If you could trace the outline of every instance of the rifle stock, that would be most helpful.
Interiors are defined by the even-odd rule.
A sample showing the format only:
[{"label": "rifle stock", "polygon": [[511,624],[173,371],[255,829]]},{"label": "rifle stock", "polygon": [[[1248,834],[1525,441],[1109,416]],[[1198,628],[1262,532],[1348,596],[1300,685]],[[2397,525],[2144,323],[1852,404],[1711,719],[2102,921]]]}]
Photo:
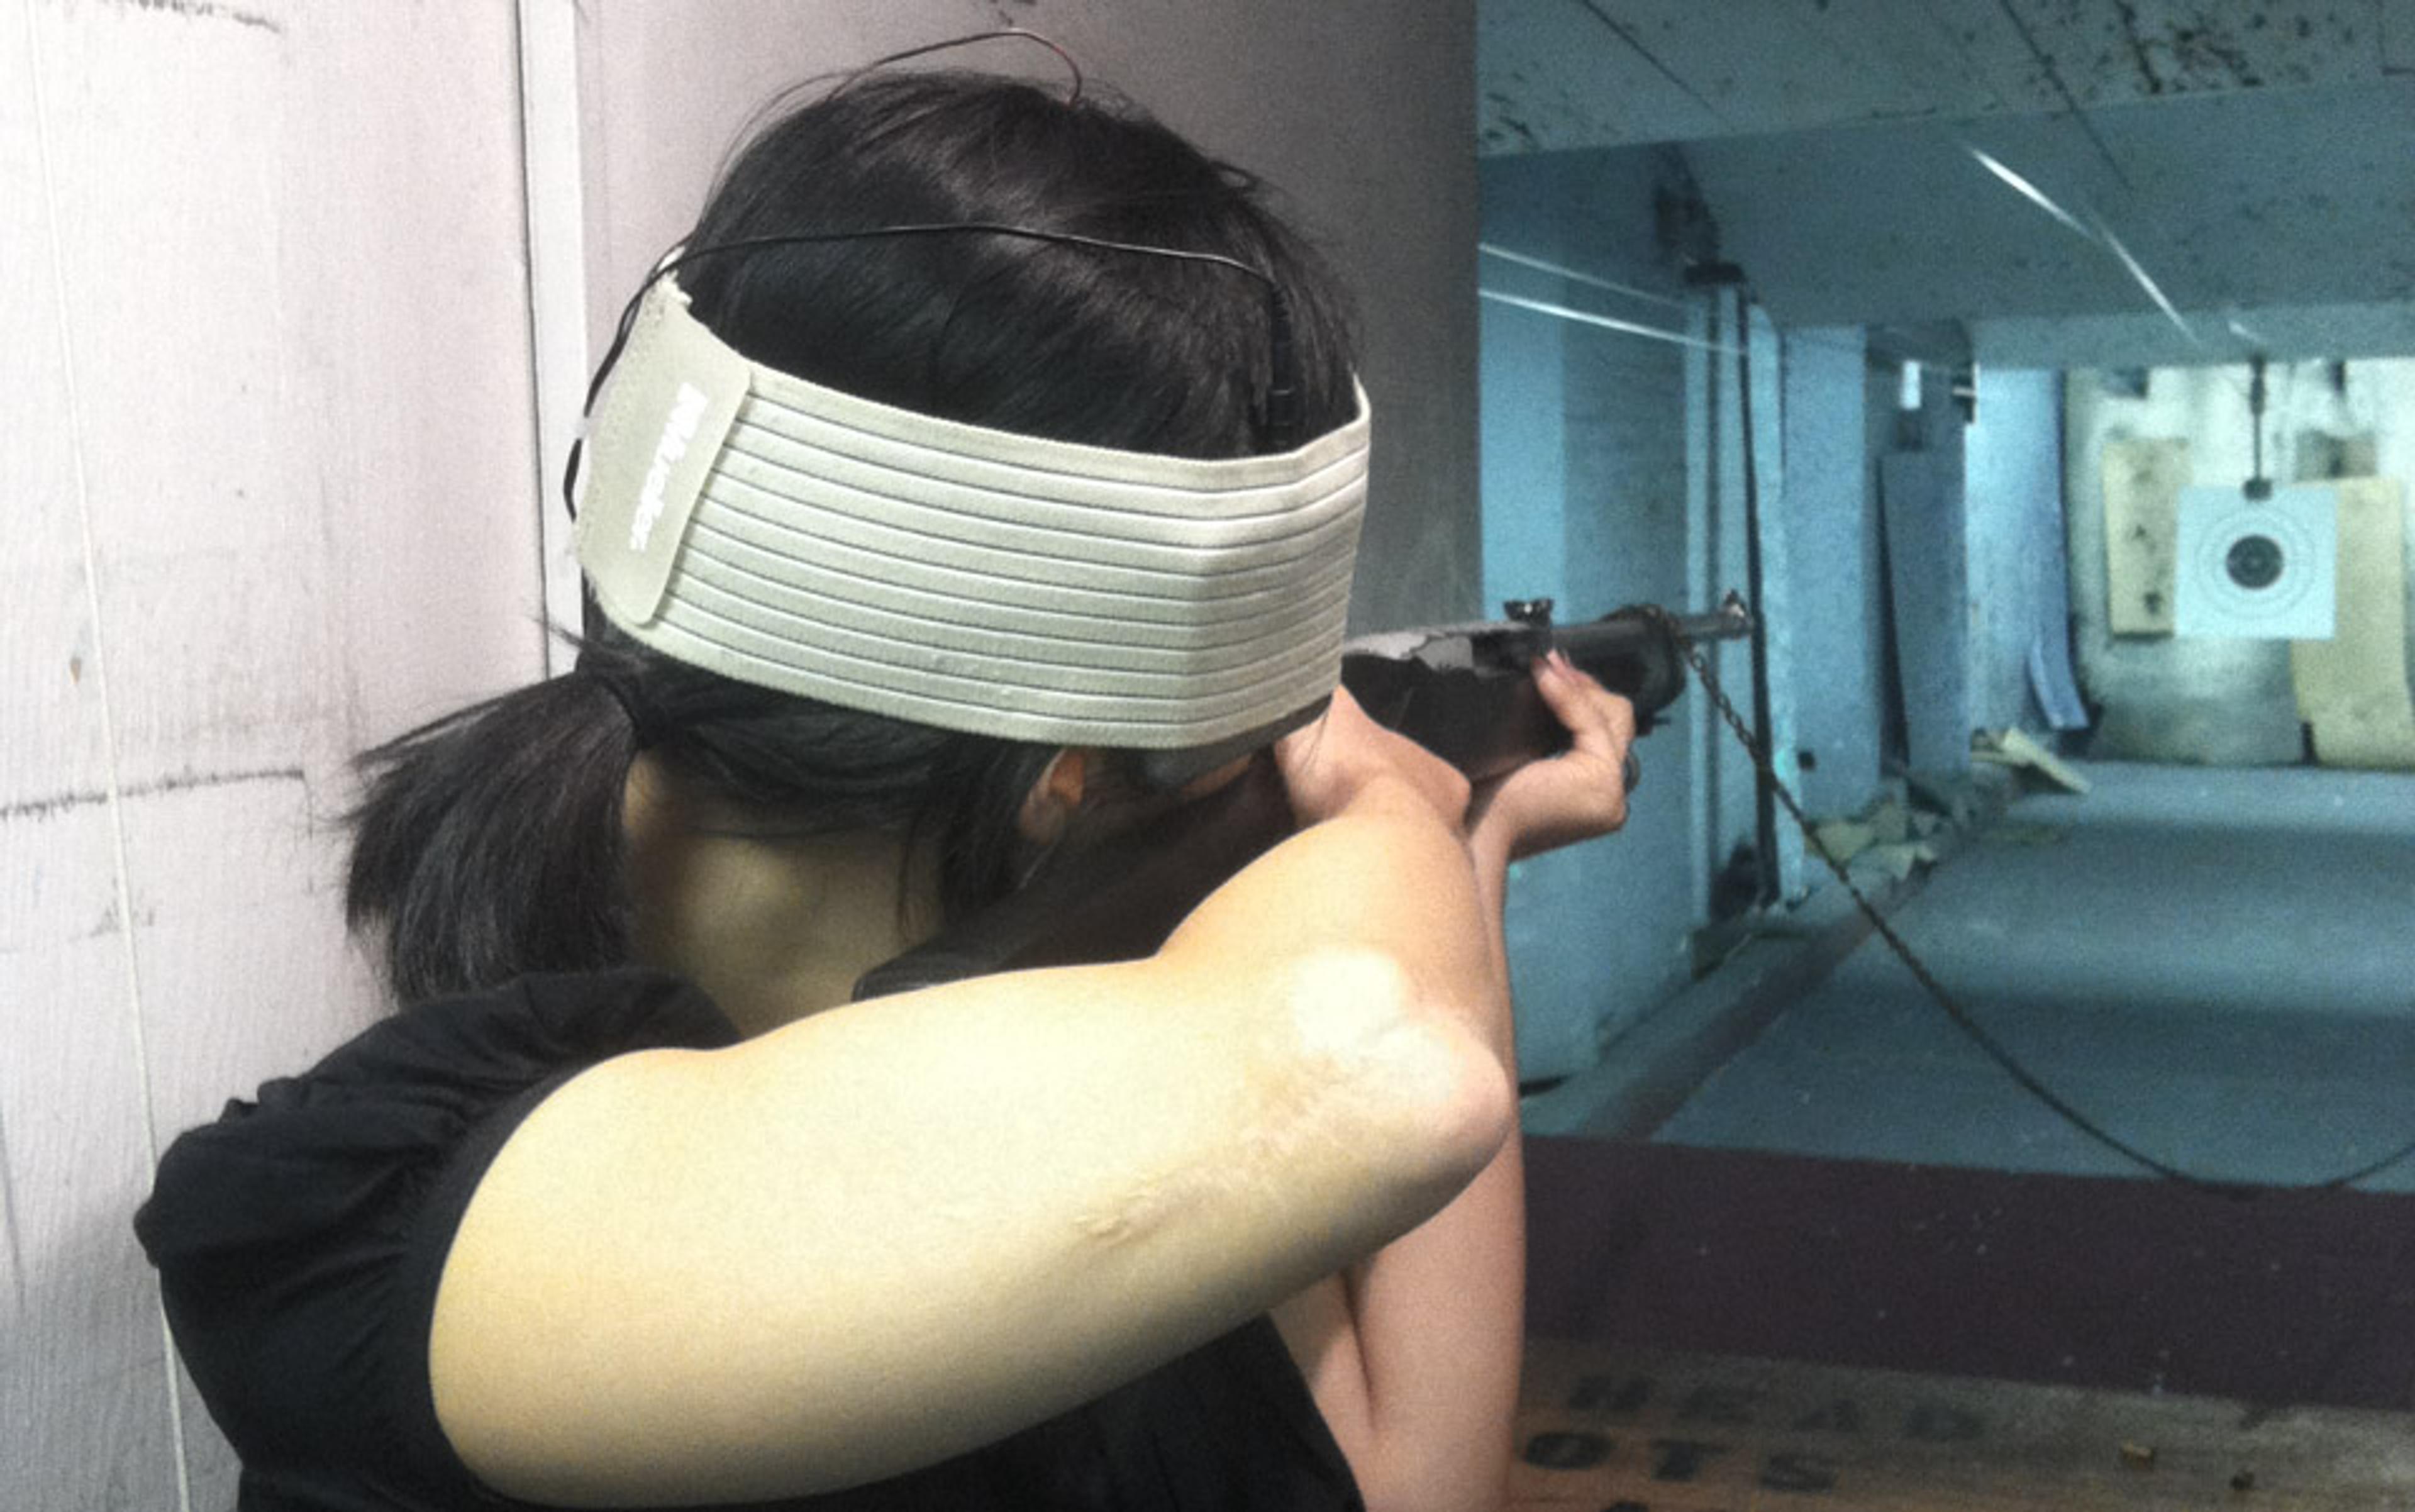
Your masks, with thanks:
[{"label": "rifle stock", "polygon": [[[1268,752],[1268,734],[1240,779],[1111,837],[1055,858],[1024,888],[868,973],[854,987],[857,1001],[1007,969],[1140,958],[1151,953],[1208,893],[1293,831],[1294,819],[1283,786]],[[1535,658],[1555,649],[1635,705],[1639,738],[1684,690],[1686,643],[1747,636],[1753,618],[1732,594],[1717,613],[1685,619],[1634,607],[1570,627],[1551,624],[1549,601],[1513,606],[1508,621],[1391,633],[1356,640],[1344,647],[1341,681],[1374,721],[1415,740],[1478,782],[1566,748],[1567,734],[1535,690],[1528,668]],[[1163,785],[1208,769],[1193,760],[1152,769]]]}]

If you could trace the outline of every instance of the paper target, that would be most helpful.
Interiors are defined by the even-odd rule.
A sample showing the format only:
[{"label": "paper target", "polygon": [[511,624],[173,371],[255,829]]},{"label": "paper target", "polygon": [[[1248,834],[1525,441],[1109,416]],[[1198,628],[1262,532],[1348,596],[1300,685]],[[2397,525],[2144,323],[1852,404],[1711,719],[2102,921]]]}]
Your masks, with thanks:
[{"label": "paper target", "polygon": [[2268,501],[2251,501],[2238,488],[2189,488],[2181,493],[2175,568],[2175,631],[2182,636],[2329,639],[2335,630],[2337,507],[2335,489],[2323,486],[2277,489]]}]

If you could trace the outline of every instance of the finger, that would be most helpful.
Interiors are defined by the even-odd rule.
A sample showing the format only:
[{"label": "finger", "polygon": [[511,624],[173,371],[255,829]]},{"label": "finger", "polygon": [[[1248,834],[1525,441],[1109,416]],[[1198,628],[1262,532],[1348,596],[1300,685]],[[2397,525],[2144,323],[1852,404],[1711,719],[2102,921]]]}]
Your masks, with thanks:
[{"label": "finger", "polygon": [[1588,829],[1605,833],[1624,825],[1636,717],[1631,700],[1604,687],[1598,680],[1576,667],[1562,651],[1552,653],[1551,673],[1542,691],[1570,732],[1571,747],[1562,759],[1581,762],[1590,775]]},{"label": "finger", "polygon": [[1609,691],[1596,679],[1574,666],[1562,652],[1555,651],[1536,663],[1538,691],[1569,733],[1573,749],[1604,756],[1616,766],[1635,736],[1636,715],[1630,699]]}]

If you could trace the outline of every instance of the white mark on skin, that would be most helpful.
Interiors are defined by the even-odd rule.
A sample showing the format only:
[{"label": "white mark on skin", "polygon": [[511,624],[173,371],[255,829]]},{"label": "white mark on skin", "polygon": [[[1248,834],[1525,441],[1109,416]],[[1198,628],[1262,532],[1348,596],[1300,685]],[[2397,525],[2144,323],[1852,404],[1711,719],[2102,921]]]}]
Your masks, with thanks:
[{"label": "white mark on skin", "polygon": [[1376,1106],[1442,1106],[1462,1073],[1446,1050],[1404,1011],[1412,987],[1395,962],[1372,952],[1333,951],[1300,966],[1288,995],[1290,1046],[1275,1059],[1280,1070],[1255,1083],[1252,1107],[1220,1160],[1143,1175],[1107,1203],[1074,1216],[1077,1232],[1090,1244],[1112,1249],[1136,1244],[1220,1196],[1278,1179],[1322,1142],[1356,1146]]},{"label": "white mark on skin", "polygon": [[1114,1206],[1077,1215],[1076,1225],[1084,1238],[1102,1248],[1112,1249],[1123,1247],[1162,1227],[1178,1205],[1177,1196],[1162,1183],[1147,1181]]},{"label": "white mark on skin", "polygon": [[1415,988],[1395,962],[1375,954],[1337,952],[1304,965],[1293,996],[1294,1024],[1312,1070],[1338,1084],[1370,1087],[1417,1099],[1430,1093],[1437,1101],[1447,1096],[1457,1076],[1456,1068],[1431,1034],[1416,1026],[1407,1011]]}]

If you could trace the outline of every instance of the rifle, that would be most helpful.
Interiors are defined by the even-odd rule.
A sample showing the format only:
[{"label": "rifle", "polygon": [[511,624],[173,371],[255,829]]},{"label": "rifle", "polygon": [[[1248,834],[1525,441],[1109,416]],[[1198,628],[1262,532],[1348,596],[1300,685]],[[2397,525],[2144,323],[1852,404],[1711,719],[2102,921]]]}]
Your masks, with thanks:
[{"label": "rifle", "polygon": [[[1091,845],[1067,847],[1019,891],[862,977],[852,993],[856,1001],[1008,969],[1132,959],[1149,955],[1208,894],[1295,829],[1287,793],[1265,749],[1278,737],[1321,714],[1321,704],[1279,726],[1208,749],[1142,758],[1142,782],[1163,793],[1240,756],[1258,753],[1242,776],[1208,795]],[[1374,722],[1416,741],[1478,782],[1566,749],[1568,734],[1534,688],[1529,666],[1553,649],[1634,704],[1639,739],[1683,691],[1689,643],[1747,636],[1755,623],[1741,597],[1732,593],[1716,613],[1682,618],[1654,608],[1631,607],[1575,625],[1553,625],[1550,599],[1510,602],[1504,621],[1384,633],[1353,640],[1342,648],[1341,681]]]}]

